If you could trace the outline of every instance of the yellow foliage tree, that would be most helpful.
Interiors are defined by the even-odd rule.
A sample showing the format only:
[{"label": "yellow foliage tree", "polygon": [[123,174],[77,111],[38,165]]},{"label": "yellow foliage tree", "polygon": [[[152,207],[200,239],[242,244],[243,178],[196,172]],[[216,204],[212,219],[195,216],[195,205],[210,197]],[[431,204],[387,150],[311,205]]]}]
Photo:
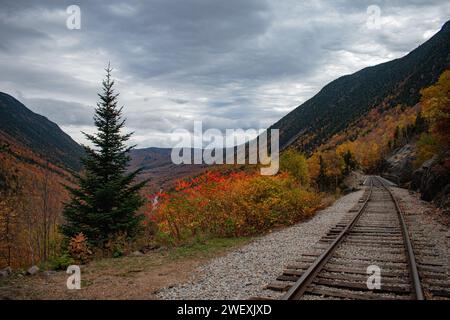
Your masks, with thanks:
[{"label": "yellow foliage tree", "polygon": [[321,152],[316,152],[310,156],[307,160],[308,169],[309,179],[312,180],[316,180],[319,175],[320,171],[320,160]]},{"label": "yellow foliage tree", "polygon": [[422,96],[421,100],[422,108],[422,113],[424,117],[430,125],[430,130],[434,137],[435,137],[445,150],[449,150],[450,144],[450,70],[446,70],[440,77],[437,83],[421,91]]},{"label": "yellow foliage tree", "polygon": [[306,159],[304,155],[299,153],[292,149],[289,149],[282,153],[280,160],[280,168],[282,172],[287,172],[303,185],[307,185],[309,182],[308,164]]}]

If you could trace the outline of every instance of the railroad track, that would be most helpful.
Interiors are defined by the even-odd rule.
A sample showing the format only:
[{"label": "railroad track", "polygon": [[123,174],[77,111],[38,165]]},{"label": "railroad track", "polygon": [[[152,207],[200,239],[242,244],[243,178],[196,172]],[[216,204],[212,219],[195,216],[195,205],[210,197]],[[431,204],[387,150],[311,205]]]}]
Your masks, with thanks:
[{"label": "railroad track", "polygon": [[[286,300],[313,299],[319,296],[337,299],[424,299],[424,295],[416,259],[405,220],[396,198],[386,185],[385,181],[377,177],[369,177],[366,182],[369,186],[358,203],[343,220],[330,230],[319,242],[318,246],[287,267],[275,283],[268,285],[266,289],[285,292],[281,299]],[[368,284],[368,277],[373,275],[374,270],[380,272],[380,286],[375,286]],[[448,281],[446,273],[438,274],[432,274],[443,281]]]}]

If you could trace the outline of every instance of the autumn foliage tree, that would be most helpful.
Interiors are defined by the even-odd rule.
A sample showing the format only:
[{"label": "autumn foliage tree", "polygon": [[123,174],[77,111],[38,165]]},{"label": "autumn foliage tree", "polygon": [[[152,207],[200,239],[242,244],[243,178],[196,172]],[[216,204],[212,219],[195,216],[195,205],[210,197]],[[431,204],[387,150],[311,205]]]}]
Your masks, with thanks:
[{"label": "autumn foliage tree", "polygon": [[16,232],[18,220],[17,206],[13,205],[17,199],[20,192],[20,187],[18,183],[18,179],[16,175],[8,175],[0,169],[0,256],[1,254],[0,260],[6,261],[4,265],[11,266],[12,262],[13,251],[15,251],[17,245]]},{"label": "autumn foliage tree", "polygon": [[450,146],[450,70],[446,70],[440,77],[437,83],[421,91],[422,95],[421,102],[423,115],[430,125],[431,134],[436,138],[443,148],[445,150],[449,150]]},{"label": "autumn foliage tree", "polygon": [[[55,257],[60,253],[59,241],[61,237],[57,227],[60,222],[61,202],[67,200],[66,191],[61,184],[67,182],[67,172],[49,163],[35,154],[15,143],[11,143],[6,147],[0,140],[0,268],[7,265],[14,268],[39,263]],[[15,155],[20,154],[20,159]]]},{"label": "autumn foliage tree", "polygon": [[286,172],[290,173],[293,177],[303,185],[307,185],[309,182],[308,168],[308,164],[306,158],[303,154],[299,153],[292,149],[289,149],[282,153],[280,160],[280,169],[282,172]]},{"label": "autumn foliage tree", "polygon": [[82,233],[90,243],[96,246],[103,246],[108,239],[117,235],[126,233],[128,237],[133,237],[137,232],[142,216],[137,215],[136,211],[143,205],[144,199],[139,195],[139,190],[145,185],[145,181],[138,183],[134,182],[140,170],[136,170],[130,173],[127,172],[127,165],[130,159],[128,154],[132,147],[126,147],[125,142],[130,139],[131,134],[121,134],[125,120],[122,119],[122,108],[117,106],[117,95],[113,88],[114,82],[111,78],[112,69],[108,66],[105,80],[103,82],[103,92],[99,94],[100,100],[95,111],[94,121],[98,131],[95,135],[85,134],[88,140],[93,144],[94,148],[85,146],[86,157],[81,160],[84,166],[84,171],[81,175],[76,174],[77,187],[67,187],[71,194],[71,201],[66,204],[63,213],[66,221],[61,229],[65,236],[71,238]]}]

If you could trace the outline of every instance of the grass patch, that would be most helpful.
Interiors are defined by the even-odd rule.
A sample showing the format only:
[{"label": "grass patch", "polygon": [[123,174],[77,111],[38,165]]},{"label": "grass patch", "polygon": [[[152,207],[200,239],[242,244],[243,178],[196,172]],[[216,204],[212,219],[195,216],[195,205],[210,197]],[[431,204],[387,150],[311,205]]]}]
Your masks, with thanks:
[{"label": "grass patch", "polygon": [[200,242],[195,242],[192,244],[180,246],[173,249],[171,251],[167,257],[170,260],[175,260],[184,258],[195,257],[199,257],[208,258],[229,248],[245,244],[249,242],[251,238],[249,237],[238,237],[236,238],[215,238],[207,240]]},{"label": "grass patch", "polygon": [[238,237],[236,238],[214,238],[202,241],[198,241],[180,246],[147,253],[146,255],[135,257],[130,256],[119,258],[107,258],[93,261],[86,266],[83,271],[88,273],[93,272],[97,272],[101,270],[110,270],[110,273],[123,276],[130,273],[134,273],[147,270],[164,264],[182,259],[204,259],[211,258],[218,254],[232,248],[243,245],[251,241],[251,237]]}]

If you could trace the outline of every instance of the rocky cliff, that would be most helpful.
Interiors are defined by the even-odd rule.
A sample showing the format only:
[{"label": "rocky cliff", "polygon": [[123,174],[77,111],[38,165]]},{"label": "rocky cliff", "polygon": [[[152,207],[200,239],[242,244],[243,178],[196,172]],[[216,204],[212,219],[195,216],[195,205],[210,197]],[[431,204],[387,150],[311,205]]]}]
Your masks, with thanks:
[{"label": "rocky cliff", "polygon": [[388,179],[398,184],[403,186],[408,185],[412,178],[413,170],[413,164],[416,158],[415,145],[416,144],[410,143],[396,150],[385,160],[383,176]]},{"label": "rocky cliff", "polygon": [[427,161],[418,169],[412,173],[411,188],[420,192],[422,200],[431,201],[443,209],[446,213],[450,213],[450,170],[446,168],[440,159],[436,156]]},{"label": "rocky cliff", "polygon": [[416,191],[420,192],[422,200],[431,201],[443,209],[446,213],[450,213],[450,170],[446,167],[441,159],[437,156],[427,161],[419,168],[414,168],[414,162],[416,159],[416,146],[415,142],[411,142],[393,151],[385,160],[382,176],[396,183],[400,186],[406,187]]}]

